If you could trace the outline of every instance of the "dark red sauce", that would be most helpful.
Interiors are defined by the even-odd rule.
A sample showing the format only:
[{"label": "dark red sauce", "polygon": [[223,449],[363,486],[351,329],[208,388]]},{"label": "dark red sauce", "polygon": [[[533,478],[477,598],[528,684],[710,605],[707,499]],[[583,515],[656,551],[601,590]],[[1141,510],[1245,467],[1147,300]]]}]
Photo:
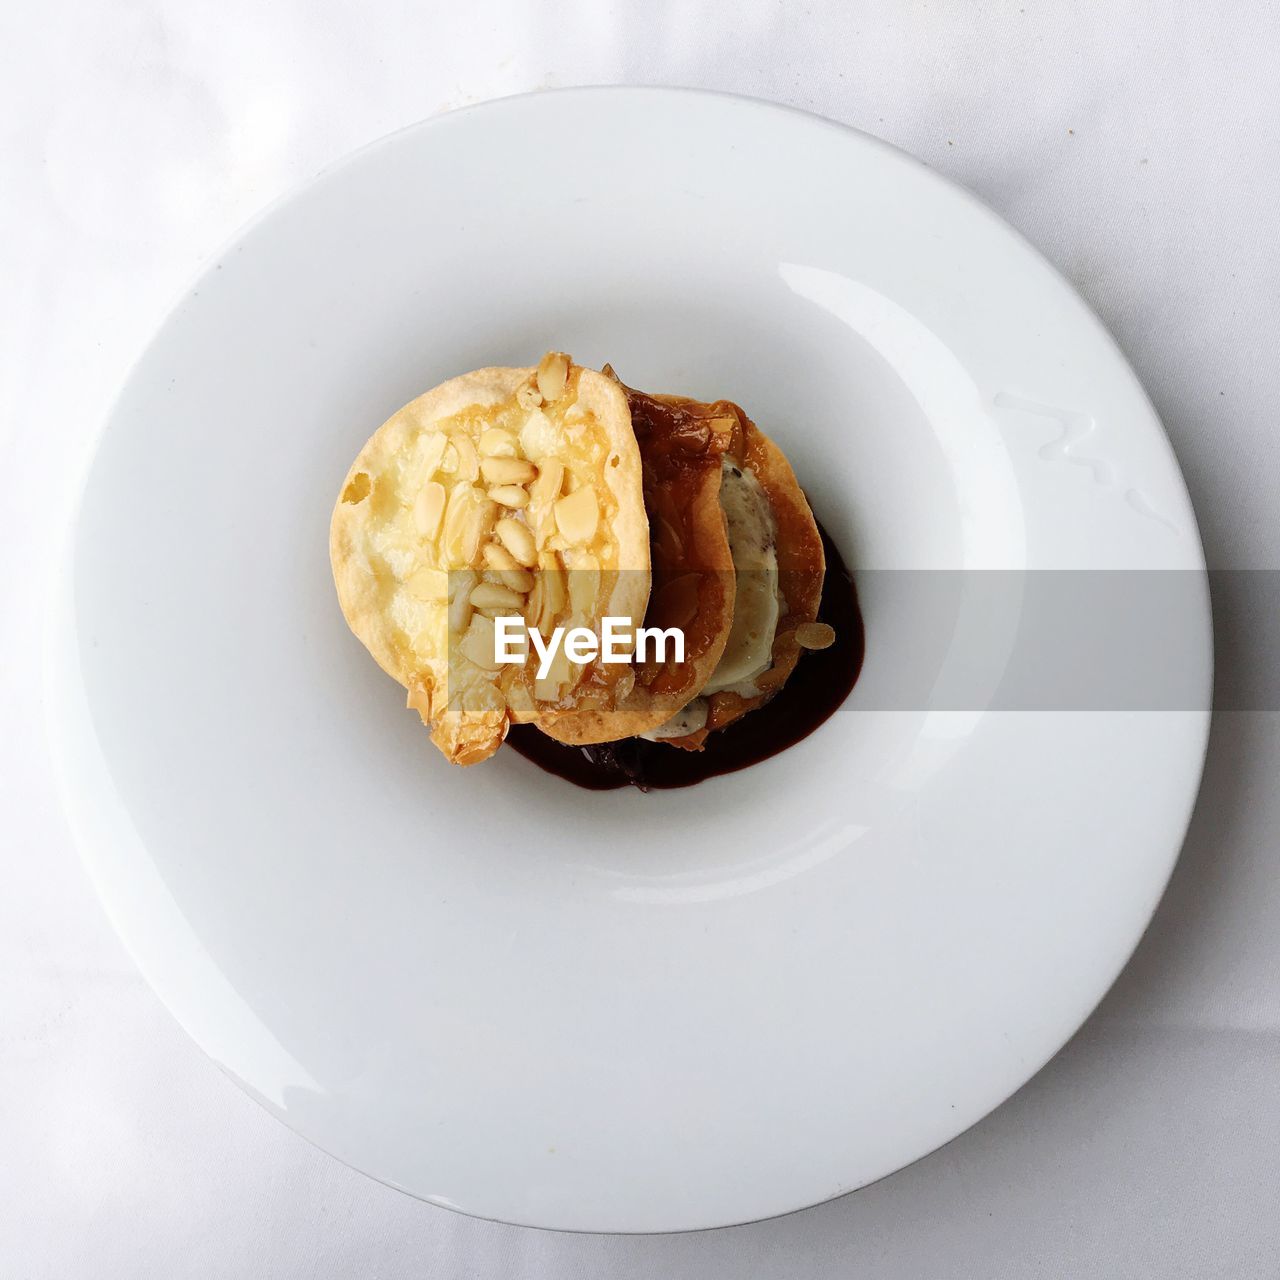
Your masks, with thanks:
[{"label": "dark red sauce", "polygon": [[723,729],[708,735],[703,751],[689,751],[636,738],[584,747],[563,745],[529,725],[511,726],[506,744],[542,768],[588,790],[609,790],[631,785],[647,791],[683,787],[763,761],[808,736],[841,705],[857,681],[864,655],[864,631],[852,576],[826,531],[820,527],[827,565],[817,620],[830,624],[837,635],[834,644],[825,650],[802,653],[793,673],[775,698]]}]

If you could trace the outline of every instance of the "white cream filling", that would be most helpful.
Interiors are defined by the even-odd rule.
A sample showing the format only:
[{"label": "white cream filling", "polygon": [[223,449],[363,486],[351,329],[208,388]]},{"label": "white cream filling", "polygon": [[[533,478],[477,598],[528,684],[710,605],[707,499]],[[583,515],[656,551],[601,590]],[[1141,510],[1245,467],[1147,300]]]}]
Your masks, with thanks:
[{"label": "white cream filling", "polygon": [[759,692],[751,681],[770,667],[779,613],[776,528],[771,507],[758,479],[747,469],[725,461],[719,498],[727,519],[729,542],[736,575],[736,592],[732,625],[723,655],[702,693],[706,695],[727,690],[749,697]]},{"label": "white cream filling", "polygon": [[776,545],[776,526],[768,499],[754,474],[726,458],[723,465],[720,500],[725,516],[736,581],[734,614],[724,653],[702,693],[659,727],[641,736],[651,740],[680,737],[704,727],[708,712],[707,695],[726,690],[748,699],[760,693],[753,681],[770,668],[780,606]]},{"label": "white cream filling", "polygon": [[709,704],[705,698],[697,697],[660,726],[639,736],[651,741],[682,737],[700,730],[705,726],[709,710]]}]

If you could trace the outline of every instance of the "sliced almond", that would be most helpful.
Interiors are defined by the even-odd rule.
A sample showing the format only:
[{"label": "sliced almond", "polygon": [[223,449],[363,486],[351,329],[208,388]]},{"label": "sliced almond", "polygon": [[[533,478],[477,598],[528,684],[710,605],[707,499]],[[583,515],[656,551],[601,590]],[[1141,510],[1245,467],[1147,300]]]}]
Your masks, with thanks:
[{"label": "sliced almond", "polygon": [[555,503],[555,519],[558,530],[570,544],[589,544],[595,536],[599,520],[599,505],[594,486],[584,485]]},{"label": "sliced almond", "polygon": [[561,494],[565,471],[563,463],[554,458],[546,458],[539,465],[538,477],[530,486],[531,504],[535,515],[531,522],[539,551],[545,546],[548,539],[554,532],[554,504]]},{"label": "sliced almond", "polygon": [[462,539],[462,560],[469,566],[477,562],[482,544],[492,532],[498,516],[498,509],[492,501],[484,500],[475,504],[469,516]]},{"label": "sliced almond", "polygon": [[520,593],[522,597],[532,590],[536,579],[530,570],[517,568],[498,571],[498,576],[501,582],[512,590]]},{"label": "sliced almond", "polygon": [[520,431],[520,445],[526,456],[536,459],[540,459],[551,453],[556,448],[557,438],[556,431],[546,413],[539,409],[531,411]]},{"label": "sliced almond", "polygon": [[547,594],[543,591],[539,597],[539,603],[537,613],[533,623],[544,636],[550,635],[554,630],[557,623],[557,611],[551,607]]},{"label": "sliced almond", "polygon": [[424,442],[422,448],[422,478],[429,481],[439,468],[448,440],[447,436],[442,432],[436,432],[424,437]]},{"label": "sliced almond", "polygon": [[462,483],[454,486],[449,494],[443,525],[442,539],[444,555],[451,564],[459,566],[469,563],[469,558],[464,555],[464,542],[467,538],[477,500],[488,501],[481,493],[469,484]]},{"label": "sliced almond", "polygon": [[554,533],[554,509],[548,506],[542,509],[530,522],[534,535],[536,548],[540,552],[547,547]]},{"label": "sliced almond", "polygon": [[517,445],[514,436],[508,431],[496,427],[485,430],[480,436],[478,442],[478,449],[481,456],[492,457],[502,456],[509,457],[516,457]]},{"label": "sliced almond", "polygon": [[466,598],[479,579],[476,571],[469,569],[454,570],[448,574],[448,598],[451,602],[459,596]]},{"label": "sliced almond", "polygon": [[533,587],[527,598],[524,613],[527,624],[545,630],[542,623],[542,616],[544,596],[544,581],[540,576],[535,582]]},{"label": "sliced almond", "polygon": [[564,466],[558,459],[548,458],[539,465],[537,477],[530,486],[530,499],[538,507],[550,506],[560,496],[564,477]]},{"label": "sliced almond", "polygon": [[542,359],[537,369],[536,377],[537,387],[544,400],[553,402],[560,399],[565,394],[569,370],[569,358],[562,352],[548,352]]},{"label": "sliced almond", "polygon": [[543,402],[542,394],[533,383],[525,383],[518,388],[516,394],[517,403],[525,410],[532,410],[541,406]]},{"label": "sliced almond", "polygon": [[457,454],[457,478],[469,483],[477,479],[479,472],[479,456],[470,435],[463,432],[457,432],[451,437],[451,442]]},{"label": "sliced almond", "polygon": [[467,631],[458,645],[459,652],[469,661],[484,671],[497,671],[503,665],[496,660],[494,626],[492,620],[478,614],[472,617]]},{"label": "sliced almond", "polygon": [[451,635],[456,636],[461,635],[466,629],[472,617],[472,608],[469,598],[469,591],[459,591],[452,595],[448,613],[448,628]]},{"label": "sliced almond", "polygon": [[796,628],[795,634],[796,642],[803,648],[809,650],[823,650],[834,644],[836,637],[835,630],[828,624],[817,622],[811,622],[802,624]]},{"label": "sliced almond", "polygon": [[563,609],[567,596],[565,575],[559,555],[553,551],[542,551],[539,556],[539,577],[549,616],[553,618]]},{"label": "sliced almond", "polygon": [[533,463],[519,458],[501,456],[487,456],[480,462],[480,468],[486,482],[491,485],[524,485],[535,478],[537,470]]},{"label": "sliced almond", "polygon": [[443,485],[434,481],[425,484],[418,494],[414,504],[413,515],[415,525],[418,531],[423,537],[433,540],[438,534],[447,496]]},{"label": "sliced almond", "polygon": [[472,589],[470,597],[472,605],[476,608],[508,609],[519,612],[525,603],[523,595],[504,585],[488,582],[480,582]]}]

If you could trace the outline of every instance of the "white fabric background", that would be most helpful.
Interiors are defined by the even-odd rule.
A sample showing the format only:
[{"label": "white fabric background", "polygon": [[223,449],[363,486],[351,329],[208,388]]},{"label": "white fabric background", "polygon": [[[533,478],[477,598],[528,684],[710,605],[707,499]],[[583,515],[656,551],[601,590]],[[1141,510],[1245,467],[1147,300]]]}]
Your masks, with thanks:
[{"label": "white fabric background", "polygon": [[[1216,720],[1204,793],[1174,883],[1132,966],[1069,1048],[999,1112],[931,1158],[855,1196],[780,1220],[720,1232],[664,1238],[573,1237],[486,1224],[423,1205],[345,1169],[269,1119],[188,1042],[131,968],[83,879],[51,788],[38,677],[49,566],[74,467],[130,361],[199,263],[259,206],[351,148],[420,117],[506,92],[585,82],[697,84],[779,99],[849,122],[897,143],[978,192],[1073,278],[1118,337],[1163,415],[1189,480],[1212,563],[1240,567],[1280,566],[1276,232],[1280,227],[1280,21],[1264,0],[1227,5],[1106,0],[974,4],[746,0],[709,7],[673,0],[344,4],[334,0],[47,0],[5,7],[0,23],[0,128],[3,132],[0,347],[4,503],[0,504],[0,598],[3,602],[3,879],[0,891],[0,1275],[7,1277],[568,1277],[1255,1277],[1280,1275],[1280,870],[1276,867],[1280,715],[1226,714]],[[1223,636],[1219,662],[1271,661],[1247,626]]]}]

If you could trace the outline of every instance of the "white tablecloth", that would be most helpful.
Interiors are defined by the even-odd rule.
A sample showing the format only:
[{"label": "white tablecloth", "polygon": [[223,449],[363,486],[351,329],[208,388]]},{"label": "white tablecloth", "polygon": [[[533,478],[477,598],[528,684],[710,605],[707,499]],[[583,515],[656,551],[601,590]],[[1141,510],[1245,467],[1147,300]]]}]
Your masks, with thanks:
[{"label": "white tablecloth", "polygon": [[[42,725],[40,632],[52,555],[76,466],[128,364],[199,263],[261,205],[353,147],[424,116],[494,95],[583,82],[695,84],[778,99],[851,123],[905,147],[983,196],[1071,277],[1114,331],[1162,414],[1186,472],[1213,564],[1257,569],[1280,566],[1280,467],[1277,462],[1280,181],[1280,26],[1271,3],[1178,5],[1116,0],[968,4],[899,0],[849,4],[776,0],[538,3],[300,0],[43,0],[5,7],[1,37],[0,405],[3,409],[0,598],[3,602],[3,888],[0,892],[0,1277],[90,1278],[499,1276],[596,1277],[1269,1277],[1280,1274],[1280,874],[1280,714],[1235,712],[1217,718],[1202,799],[1174,882],[1133,964],[1072,1044],[1005,1107],[939,1153],[855,1196],[783,1219],[725,1231],[666,1238],[574,1237],[487,1224],[421,1204],[348,1170],[272,1121],[187,1041],[131,967],[82,876],[53,792]],[[1249,626],[1223,637],[1219,663],[1268,661]]]}]

